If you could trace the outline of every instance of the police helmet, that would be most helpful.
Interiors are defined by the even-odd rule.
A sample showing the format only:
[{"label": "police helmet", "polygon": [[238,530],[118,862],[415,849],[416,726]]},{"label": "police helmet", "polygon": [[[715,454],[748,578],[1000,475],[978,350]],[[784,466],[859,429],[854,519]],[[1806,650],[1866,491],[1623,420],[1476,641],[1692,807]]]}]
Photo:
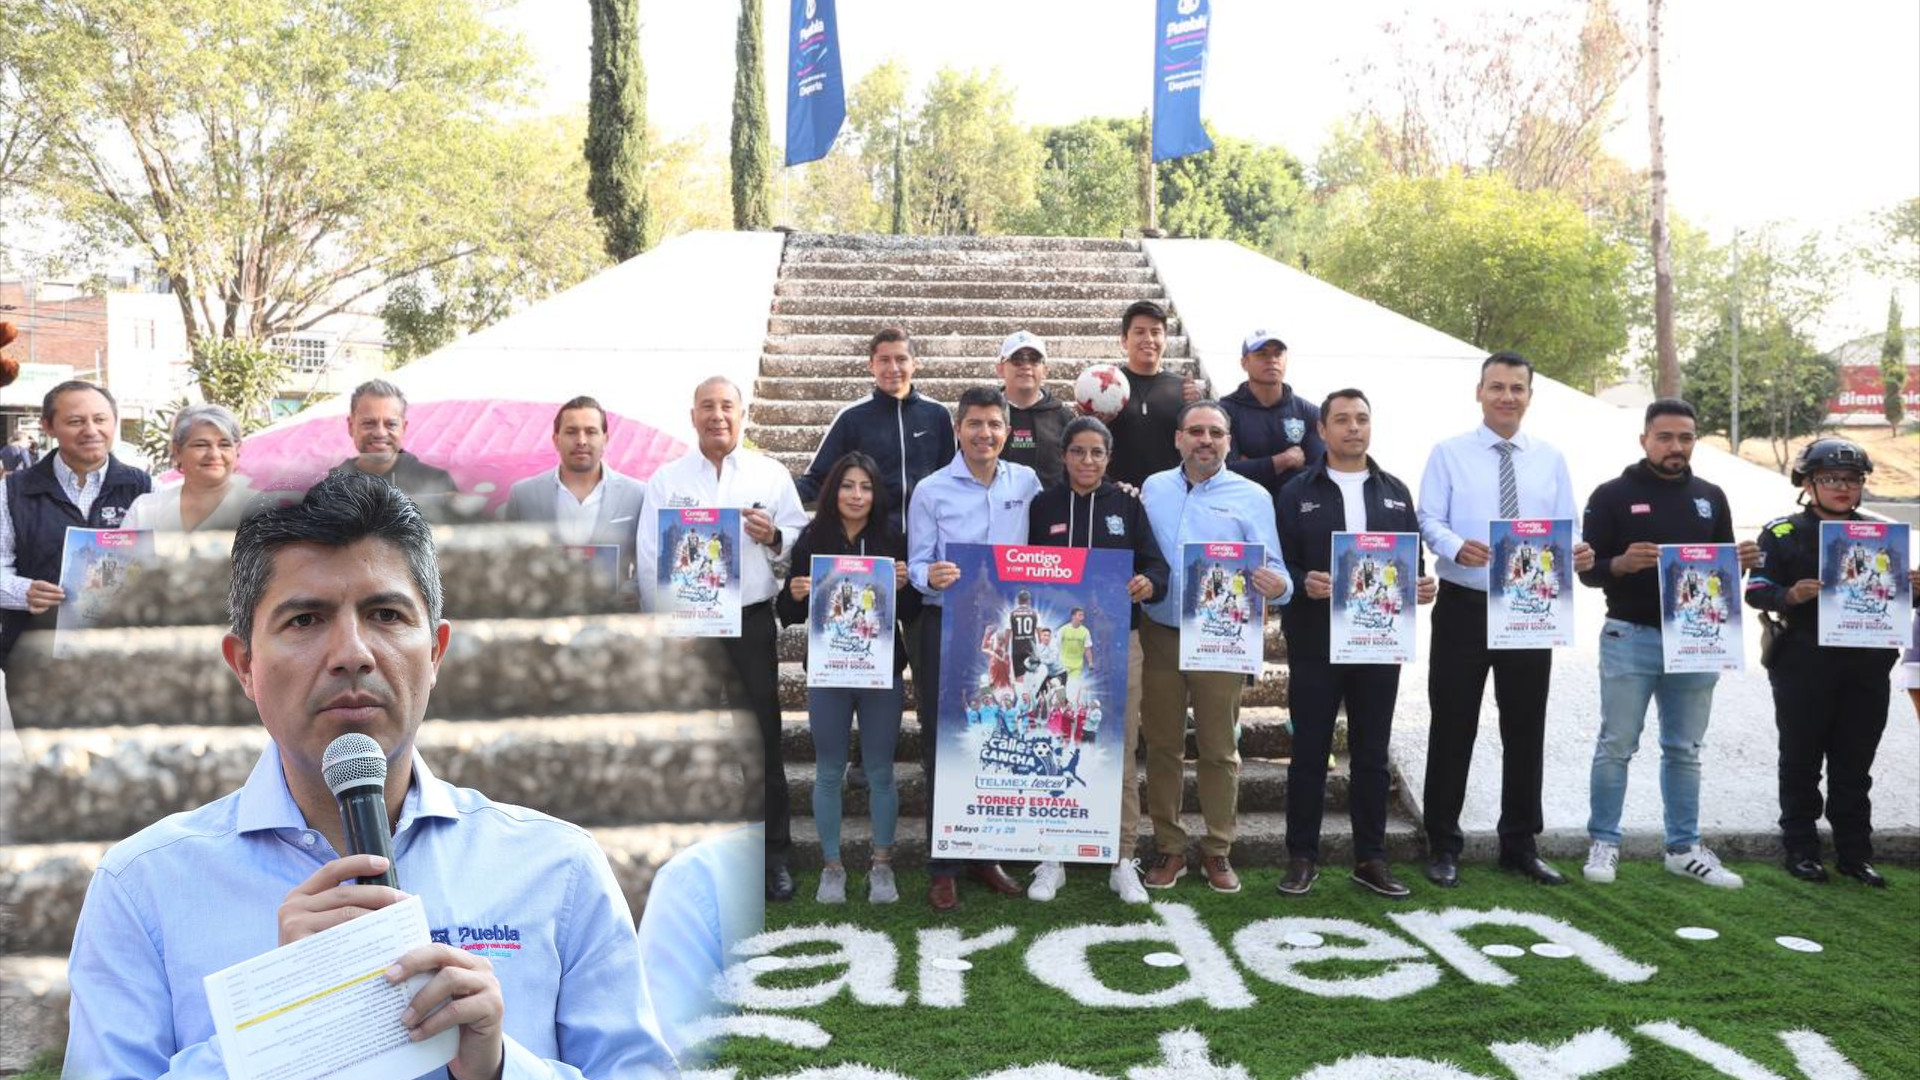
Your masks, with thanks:
[{"label": "police helmet", "polygon": [[1819,472],[1853,472],[1864,476],[1873,472],[1873,465],[1867,453],[1855,442],[1838,438],[1820,438],[1808,444],[1796,458],[1791,471],[1790,480],[1796,487],[1802,485],[1810,475]]}]

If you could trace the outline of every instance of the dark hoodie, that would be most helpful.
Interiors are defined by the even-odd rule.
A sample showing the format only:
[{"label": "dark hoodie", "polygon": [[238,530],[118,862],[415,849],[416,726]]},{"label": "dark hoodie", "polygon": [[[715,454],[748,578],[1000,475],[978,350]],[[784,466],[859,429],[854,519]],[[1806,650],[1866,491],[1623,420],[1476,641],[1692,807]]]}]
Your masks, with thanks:
[{"label": "dark hoodie", "polygon": [[[1228,468],[1262,485],[1275,496],[1288,481],[1324,458],[1325,448],[1317,429],[1320,416],[1319,407],[1300,398],[1283,382],[1282,396],[1272,407],[1261,404],[1245,381],[1236,390],[1221,400],[1231,424],[1231,446],[1227,462]],[[1306,456],[1302,465],[1283,472],[1276,472],[1271,457],[1298,445]]]},{"label": "dark hoodie", "polygon": [[1002,459],[1022,464],[1035,469],[1044,488],[1051,488],[1064,482],[1064,429],[1077,413],[1076,409],[1059,400],[1043,387],[1039,400],[1029,407],[1010,406],[1010,424],[1008,438],[1001,455]]},{"label": "dark hoodie", "polygon": [[[1109,481],[1103,481],[1090,495],[1076,495],[1069,483],[1047,488],[1029,506],[1029,543],[1033,545],[1131,550],[1134,554],[1134,572],[1147,577],[1154,587],[1146,602],[1158,602],[1165,597],[1171,572],[1151,528],[1142,502]],[[1140,604],[1133,605],[1130,627],[1139,627]]]},{"label": "dark hoodie", "polygon": [[1663,478],[1643,459],[1625,468],[1619,477],[1599,485],[1587,499],[1580,537],[1593,548],[1593,568],[1578,575],[1584,584],[1604,589],[1608,617],[1648,627],[1660,627],[1658,568],[1650,568],[1622,577],[1614,577],[1608,564],[1635,542],[1666,544],[1732,543],[1735,539],[1728,502],[1721,489],[1687,471],[1677,478]]}]

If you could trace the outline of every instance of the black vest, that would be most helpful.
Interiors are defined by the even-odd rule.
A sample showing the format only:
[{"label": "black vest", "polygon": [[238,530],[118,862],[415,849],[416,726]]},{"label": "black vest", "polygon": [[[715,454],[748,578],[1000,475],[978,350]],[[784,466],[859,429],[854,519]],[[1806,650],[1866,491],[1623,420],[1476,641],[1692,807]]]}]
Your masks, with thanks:
[{"label": "black vest", "polygon": [[[27,579],[54,582],[59,580],[67,527],[109,529],[119,527],[132,500],[151,489],[151,478],[145,473],[109,457],[103,487],[92,503],[89,514],[82,516],[61,486],[54,469],[57,453],[50,453],[31,468],[6,478],[6,508],[14,533],[14,573]],[[0,609],[0,663],[4,663],[19,635],[26,629],[53,629],[56,610],[52,609],[36,617],[24,610]]]}]

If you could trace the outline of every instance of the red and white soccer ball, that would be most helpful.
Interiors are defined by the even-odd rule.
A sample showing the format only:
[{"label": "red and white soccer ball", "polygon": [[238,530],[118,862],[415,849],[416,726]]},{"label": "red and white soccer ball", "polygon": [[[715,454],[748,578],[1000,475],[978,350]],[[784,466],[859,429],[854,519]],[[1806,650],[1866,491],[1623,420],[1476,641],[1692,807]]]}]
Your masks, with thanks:
[{"label": "red and white soccer ball", "polygon": [[1089,366],[1081,372],[1074,384],[1075,400],[1083,412],[1107,421],[1117,416],[1127,406],[1129,398],[1129,384],[1120,369],[1114,365],[1102,363]]}]

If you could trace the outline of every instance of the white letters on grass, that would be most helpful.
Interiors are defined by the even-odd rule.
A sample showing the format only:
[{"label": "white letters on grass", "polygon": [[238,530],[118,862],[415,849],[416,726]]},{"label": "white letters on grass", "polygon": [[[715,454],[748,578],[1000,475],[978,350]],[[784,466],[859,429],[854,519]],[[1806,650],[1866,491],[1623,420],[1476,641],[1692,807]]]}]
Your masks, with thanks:
[{"label": "white letters on grass", "polygon": [[1005,944],[1015,938],[1016,930],[1010,926],[1000,926],[973,938],[967,938],[961,931],[943,928],[925,929],[918,932],[918,1003],[923,1006],[939,1008],[959,1008],[965,1005],[964,972],[944,970],[929,963],[936,958],[963,958],[975,952]]},{"label": "white letters on grass", "polygon": [[[1425,961],[1426,952],[1384,931],[1346,920],[1326,918],[1273,918],[1251,923],[1235,933],[1232,946],[1241,963],[1261,978],[1281,986],[1324,997],[1359,997],[1380,1000],[1399,998],[1427,989],[1441,980],[1441,968]],[[1324,978],[1308,973],[1308,965],[1331,960],[1378,961],[1390,965],[1373,975],[1352,975]],[[1305,948],[1286,945],[1286,935],[1298,932],[1312,933],[1327,939],[1345,938],[1360,943],[1356,945],[1327,944]]]},{"label": "white letters on grass", "polygon": [[[1026,967],[1035,979],[1066,994],[1082,1005],[1094,1008],[1161,1008],[1189,1001],[1203,1001],[1215,1009],[1246,1009],[1257,1003],[1230,960],[1218,946],[1190,906],[1174,903],[1157,903],[1152,908],[1161,921],[1116,926],[1088,925],[1069,927],[1043,934],[1026,952]],[[1125,991],[1104,984],[1095,973],[1087,955],[1093,946],[1122,942],[1141,942],[1170,945],[1184,958],[1186,978],[1170,986],[1150,992]]]},{"label": "white letters on grass", "polygon": [[[765,932],[734,945],[734,953],[749,958],[801,944],[822,944],[832,946],[831,952],[783,954],[787,964],[777,972],[754,972],[743,963],[731,965],[715,982],[716,998],[744,1009],[785,1009],[818,1007],[847,989],[857,1003],[873,1006],[905,1006],[908,996],[896,986],[897,952],[891,940],[882,932],[841,924],[824,924]],[[796,969],[843,968],[837,976],[806,987],[761,986],[762,978]]]},{"label": "white letters on grass", "polygon": [[1479,911],[1455,908],[1434,912],[1396,912],[1389,915],[1400,928],[1426,946],[1471,981],[1485,985],[1506,986],[1514,984],[1517,977],[1460,937],[1461,930],[1479,926],[1517,927],[1531,930],[1547,940],[1573,949],[1574,956],[1611,982],[1642,983],[1658,972],[1656,967],[1634,962],[1600,940],[1560,920],[1541,914],[1498,909]]},{"label": "white letters on grass", "polygon": [[1623,1040],[1604,1029],[1597,1028],[1558,1045],[1546,1046],[1530,1043],[1497,1043],[1489,1046],[1489,1052],[1512,1072],[1517,1080],[1574,1080],[1604,1072],[1627,1062],[1631,1055],[1629,1047]]}]

